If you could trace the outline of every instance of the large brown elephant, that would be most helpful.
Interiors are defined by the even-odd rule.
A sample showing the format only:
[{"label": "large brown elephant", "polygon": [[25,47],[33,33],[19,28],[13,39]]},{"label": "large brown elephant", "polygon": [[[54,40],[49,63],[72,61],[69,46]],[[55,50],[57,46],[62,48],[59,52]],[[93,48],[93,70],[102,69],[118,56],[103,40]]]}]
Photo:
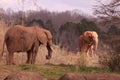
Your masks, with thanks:
[{"label": "large brown elephant", "polygon": [[50,31],[47,30],[39,27],[26,27],[19,25],[15,25],[17,26],[12,27],[9,29],[8,30],[5,35],[3,47],[1,55],[2,57],[4,50],[4,46],[6,42],[7,49],[9,53],[8,52],[7,64],[14,64],[13,55],[14,57],[14,52],[27,52],[27,59],[26,63],[30,64],[34,64],[35,62],[36,57],[38,50],[38,49],[40,45],[44,45],[46,46],[48,51],[48,55],[46,55],[46,59],[50,59],[51,58],[52,50],[52,33],[51,35]]},{"label": "large brown elephant", "polygon": [[98,34],[94,31],[86,31],[81,35],[80,35],[79,39],[78,43],[79,41],[79,46],[80,52],[85,53],[88,55],[89,52],[91,56],[92,56],[97,49],[98,43]]}]

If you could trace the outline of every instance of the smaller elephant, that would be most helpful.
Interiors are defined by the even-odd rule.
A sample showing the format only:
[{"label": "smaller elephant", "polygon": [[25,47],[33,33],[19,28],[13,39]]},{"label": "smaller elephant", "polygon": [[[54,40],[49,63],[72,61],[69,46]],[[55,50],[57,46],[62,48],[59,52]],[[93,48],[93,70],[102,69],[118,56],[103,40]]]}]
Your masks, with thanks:
[{"label": "smaller elephant", "polygon": [[38,50],[39,46],[41,45],[45,45],[48,51],[48,56],[47,54],[46,59],[50,59],[52,54],[52,36],[51,32],[45,29],[38,27],[35,26],[31,27],[27,27],[19,25],[15,25],[17,26],[14,26],[8,29],[8,30],[5,35],[4,40],[3,48],[2,50],[1,57],[2,57],[4,50],[4,45],[6,44],[8,52],[9,52],[8,54],[8,58],[5,60],[7,60],[7,64],[14,64],[14,59],[13,61],[14,57],[13,59],[14,55],[14,52],[27,52],[27,59],[26,63],[30,64],[34,64],[35,62],[36,57]]},{"label": "smaller elephant", "polygon": [[85,53],[88,55],[88,53],[92,56],[97,49],[98,43],[98,34],[94,31],[86,31],[81,35],[80,36],[78,42],[79,42],[79,46],[80,52]]}]

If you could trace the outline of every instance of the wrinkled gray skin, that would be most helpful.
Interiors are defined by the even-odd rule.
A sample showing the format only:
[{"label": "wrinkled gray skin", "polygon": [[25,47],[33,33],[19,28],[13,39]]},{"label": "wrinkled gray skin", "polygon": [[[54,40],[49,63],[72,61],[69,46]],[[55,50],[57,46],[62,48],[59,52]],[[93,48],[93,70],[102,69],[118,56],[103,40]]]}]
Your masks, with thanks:
[{"label": "wrinkled gray skin", "polygon": [[38,50],[39,46],[41,45],[45,45],[48,51],[48,55],[46,55],[46,59],[50,59],[51,58],[52,50],[52,36],[50,32],[50,31],[47,30],[39,27],[26,27],[19,25],[15,25],[17,26],[12,27],[9,29],[8,30],[5,35],[5,37],[3,47],[1,55],[2,57],[4,50],[4,46],[6,42],[7,49],[9,53],[8,54],[8,58],[5,60],[7,60],[7,64],[15,64],[13,59],[14,53],[15,52],[27,52],[27,59],[26,63],[30,64],[34,64],[35,62],[36,57]]}]

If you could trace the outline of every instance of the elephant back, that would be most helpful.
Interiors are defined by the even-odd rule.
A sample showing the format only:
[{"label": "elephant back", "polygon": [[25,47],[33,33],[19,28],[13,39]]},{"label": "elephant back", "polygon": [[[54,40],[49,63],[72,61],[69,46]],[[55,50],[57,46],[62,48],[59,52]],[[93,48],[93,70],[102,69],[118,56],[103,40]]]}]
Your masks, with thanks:
[{"label": "elephant back", "polygon": [[12,27],[9,29],[8,30],[5,35],[5,41],[9,52],[10,52],[25,51],[31,49],[32,44],[35,42],[36,38],[35,33],[32,27],[26,27],[19,25],[15,25],[17,26]]}]

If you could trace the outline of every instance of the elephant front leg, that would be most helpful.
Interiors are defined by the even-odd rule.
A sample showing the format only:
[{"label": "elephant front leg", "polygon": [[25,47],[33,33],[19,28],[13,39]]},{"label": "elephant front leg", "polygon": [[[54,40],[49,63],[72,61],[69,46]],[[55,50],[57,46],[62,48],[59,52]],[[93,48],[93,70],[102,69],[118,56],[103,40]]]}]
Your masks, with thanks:
[{"label": "elephant front leg", "polygon": [[33,52],[31,62],[31,64],[35,64],[36,58],[37,53],[35,52]]},{"label": "elephant front leg", "polygon": [[31,64],[35,64],[37,54],[39,46],[39,42],[37,42],[33,45],[35,46],[32,48],[32,55]]},{"label": "elephant front leg", "polygon": [[93,46],[91,46],[89,50],[90,52],[90,56],[93,57],[94,56],[93,51],[94,53]]},{"label": "elephant front leg", "polygon": [[27,59],[26,63],[29,64],[31,64],[32,56],[32,52],[31,51],[27,51]]}]

